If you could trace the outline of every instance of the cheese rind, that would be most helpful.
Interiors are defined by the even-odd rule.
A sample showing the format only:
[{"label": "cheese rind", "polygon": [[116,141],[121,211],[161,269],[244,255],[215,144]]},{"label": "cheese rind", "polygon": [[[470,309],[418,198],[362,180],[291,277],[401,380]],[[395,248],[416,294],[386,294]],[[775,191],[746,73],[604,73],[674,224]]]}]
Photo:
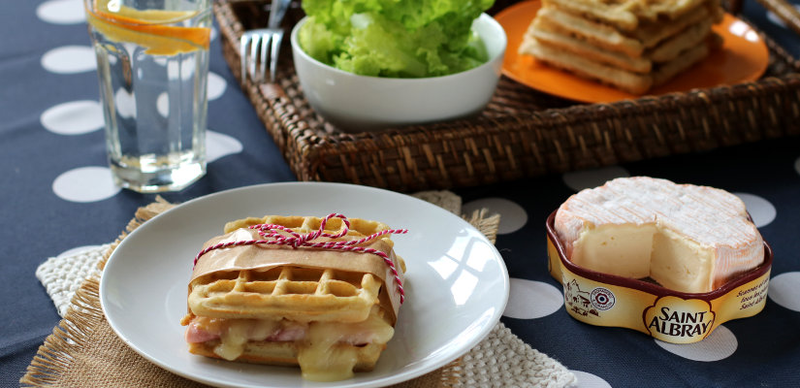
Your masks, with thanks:
[{"label": "cheese rind", "polygon": [[667,180],[644,177],[617,178],[600,187],[584,190],[574,195],[562,204],[555,217],[555,228],[564,247],[567,257],[576,265],[599,272],[633,278],[651,278],[667,288],[682,292],[698,293],[711,291],[737,275],[761,264],[764,258],[763,240],[755,225],[749,219],[744,203],[736,196],[723,190],[705,186],[679,185]]}]

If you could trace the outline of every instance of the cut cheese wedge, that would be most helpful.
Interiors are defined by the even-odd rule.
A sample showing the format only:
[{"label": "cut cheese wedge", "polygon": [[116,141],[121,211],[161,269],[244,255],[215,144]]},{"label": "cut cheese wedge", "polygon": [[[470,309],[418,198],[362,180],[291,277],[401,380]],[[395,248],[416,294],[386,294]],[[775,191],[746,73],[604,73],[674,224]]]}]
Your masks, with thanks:
[{"label": "cut cheese wedge", "polygon": [[652,279],[664,287],[680,292],[697,293],[710,292],[739,275],[761,264],[764,259],[763,239],[748,215],[744,203],[736,196],[726,191],[710,187],[674,183],[668,180],[645,177],[616,178],[599,187],[582,191],[570,197],[557,211],[554,226],[564,246],[567,258],[577,265],[598,272],[631,278]]}]

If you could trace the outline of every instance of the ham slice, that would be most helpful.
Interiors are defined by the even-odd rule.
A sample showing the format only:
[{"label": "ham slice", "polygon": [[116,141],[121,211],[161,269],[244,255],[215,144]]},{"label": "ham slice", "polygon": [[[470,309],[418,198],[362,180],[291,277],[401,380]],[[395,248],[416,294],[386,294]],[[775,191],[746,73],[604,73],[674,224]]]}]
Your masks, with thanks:
[{"label": "ham slice", "polygon": [[[259,341],[288,342],[298,341],[304,339],[308,328],[307,324],[303,324],[290,321],[283,321],[279,323],[270,321],[264,322],[252,320],[250,326],[246,332],[246,341]],[[201,343],[213,340],[219,339],[224,331],[228,329],[228,323],[223,320],[214,320],[210,321],[206,318],[196,317],[188,324],[185,334],[185,339],[187,343]]]}]

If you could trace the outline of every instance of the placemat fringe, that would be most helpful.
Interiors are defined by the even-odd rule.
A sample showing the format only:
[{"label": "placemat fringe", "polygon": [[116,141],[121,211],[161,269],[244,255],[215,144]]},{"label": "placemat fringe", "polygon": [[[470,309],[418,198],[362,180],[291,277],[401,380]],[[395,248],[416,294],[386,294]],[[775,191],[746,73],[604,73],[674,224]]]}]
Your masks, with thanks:
[{"label": "placemat fringe", "polygon": [[[64,317],[54,329],[52,335],[48,336],[38,350],[25,374],[20,381],[20,387],[40,387],[51,386],[57,383],[75,360],[73,354],[77,354],[80,349],[84,347],[96,328],[104,319],[102,308],[99,303],[100,272],[95,272],[86,279],[76,291]],[[156,201],[144,207],[137,209],[134,218],[130,220],[126,228],[110,246],[98,263],[98,267],[101,271],[112,252],[127,235],[148,220],[174,206],[165,200],[161,196],[157,196]]]},{"label": "placemat fringe", "polygon": [[75,359],[73,355],[86,345],[93,332],[94,328],[104,319],[102,308],[91,301],[99,299],[99,273],[89,277],[76,292],[64,318],[54,329],[52,335],[48,336],[33,359],[27,370],[26,374],[20,381],[21,386],[39,387],[48,386],[57,383],[64,372],[68,370]]},{"label": "placemat fringe", "polygon": [[500,215],[495,213],[491,215],[487,214],[489,210],[486,208],[481,208],[473,211],[471,215],[467,216],[467,215],[462,216],[467,222],[476,227],[479,231],[483,233],[492,244],[496,244],[497,232],[500,222]]},{"label": "placemat fringe", "polygon": [[463,373],[462,358],[458,358],[444,367],[442,368],[442,372],[440,378],[441,388],[453,388],[457,387],[462,380]]}]

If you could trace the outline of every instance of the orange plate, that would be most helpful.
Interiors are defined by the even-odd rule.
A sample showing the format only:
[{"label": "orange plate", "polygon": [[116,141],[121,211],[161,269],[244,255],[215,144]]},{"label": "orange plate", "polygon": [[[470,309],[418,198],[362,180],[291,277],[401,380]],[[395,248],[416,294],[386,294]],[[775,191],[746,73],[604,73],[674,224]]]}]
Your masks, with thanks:
[{"label": "orange plate", "polygon": [[[540,63],[530,55],[519,55],[517,50],[527,29],[541,5],[539,0],[516,3],[498,13],[495,18],[504,28],[508,38],[508,44],[503,64],[503,74],[520,83],[546,93],[577,101],[593,103],[606,103],[641,97],[590,81]],[[710,56],[687,71],[672,79],[669,83],[652,89],[648,95],[661,95],[674,92],[683,92],[698,88],[706,88],[723,85],[730,85],[757,80],[764,72],[768,64],[769,55],[767,46],[756,31],[746,23],[726,13],[722,22],[714,27],[714,31],[723,37],[724,43],[722,49],[714,51]]]}]

